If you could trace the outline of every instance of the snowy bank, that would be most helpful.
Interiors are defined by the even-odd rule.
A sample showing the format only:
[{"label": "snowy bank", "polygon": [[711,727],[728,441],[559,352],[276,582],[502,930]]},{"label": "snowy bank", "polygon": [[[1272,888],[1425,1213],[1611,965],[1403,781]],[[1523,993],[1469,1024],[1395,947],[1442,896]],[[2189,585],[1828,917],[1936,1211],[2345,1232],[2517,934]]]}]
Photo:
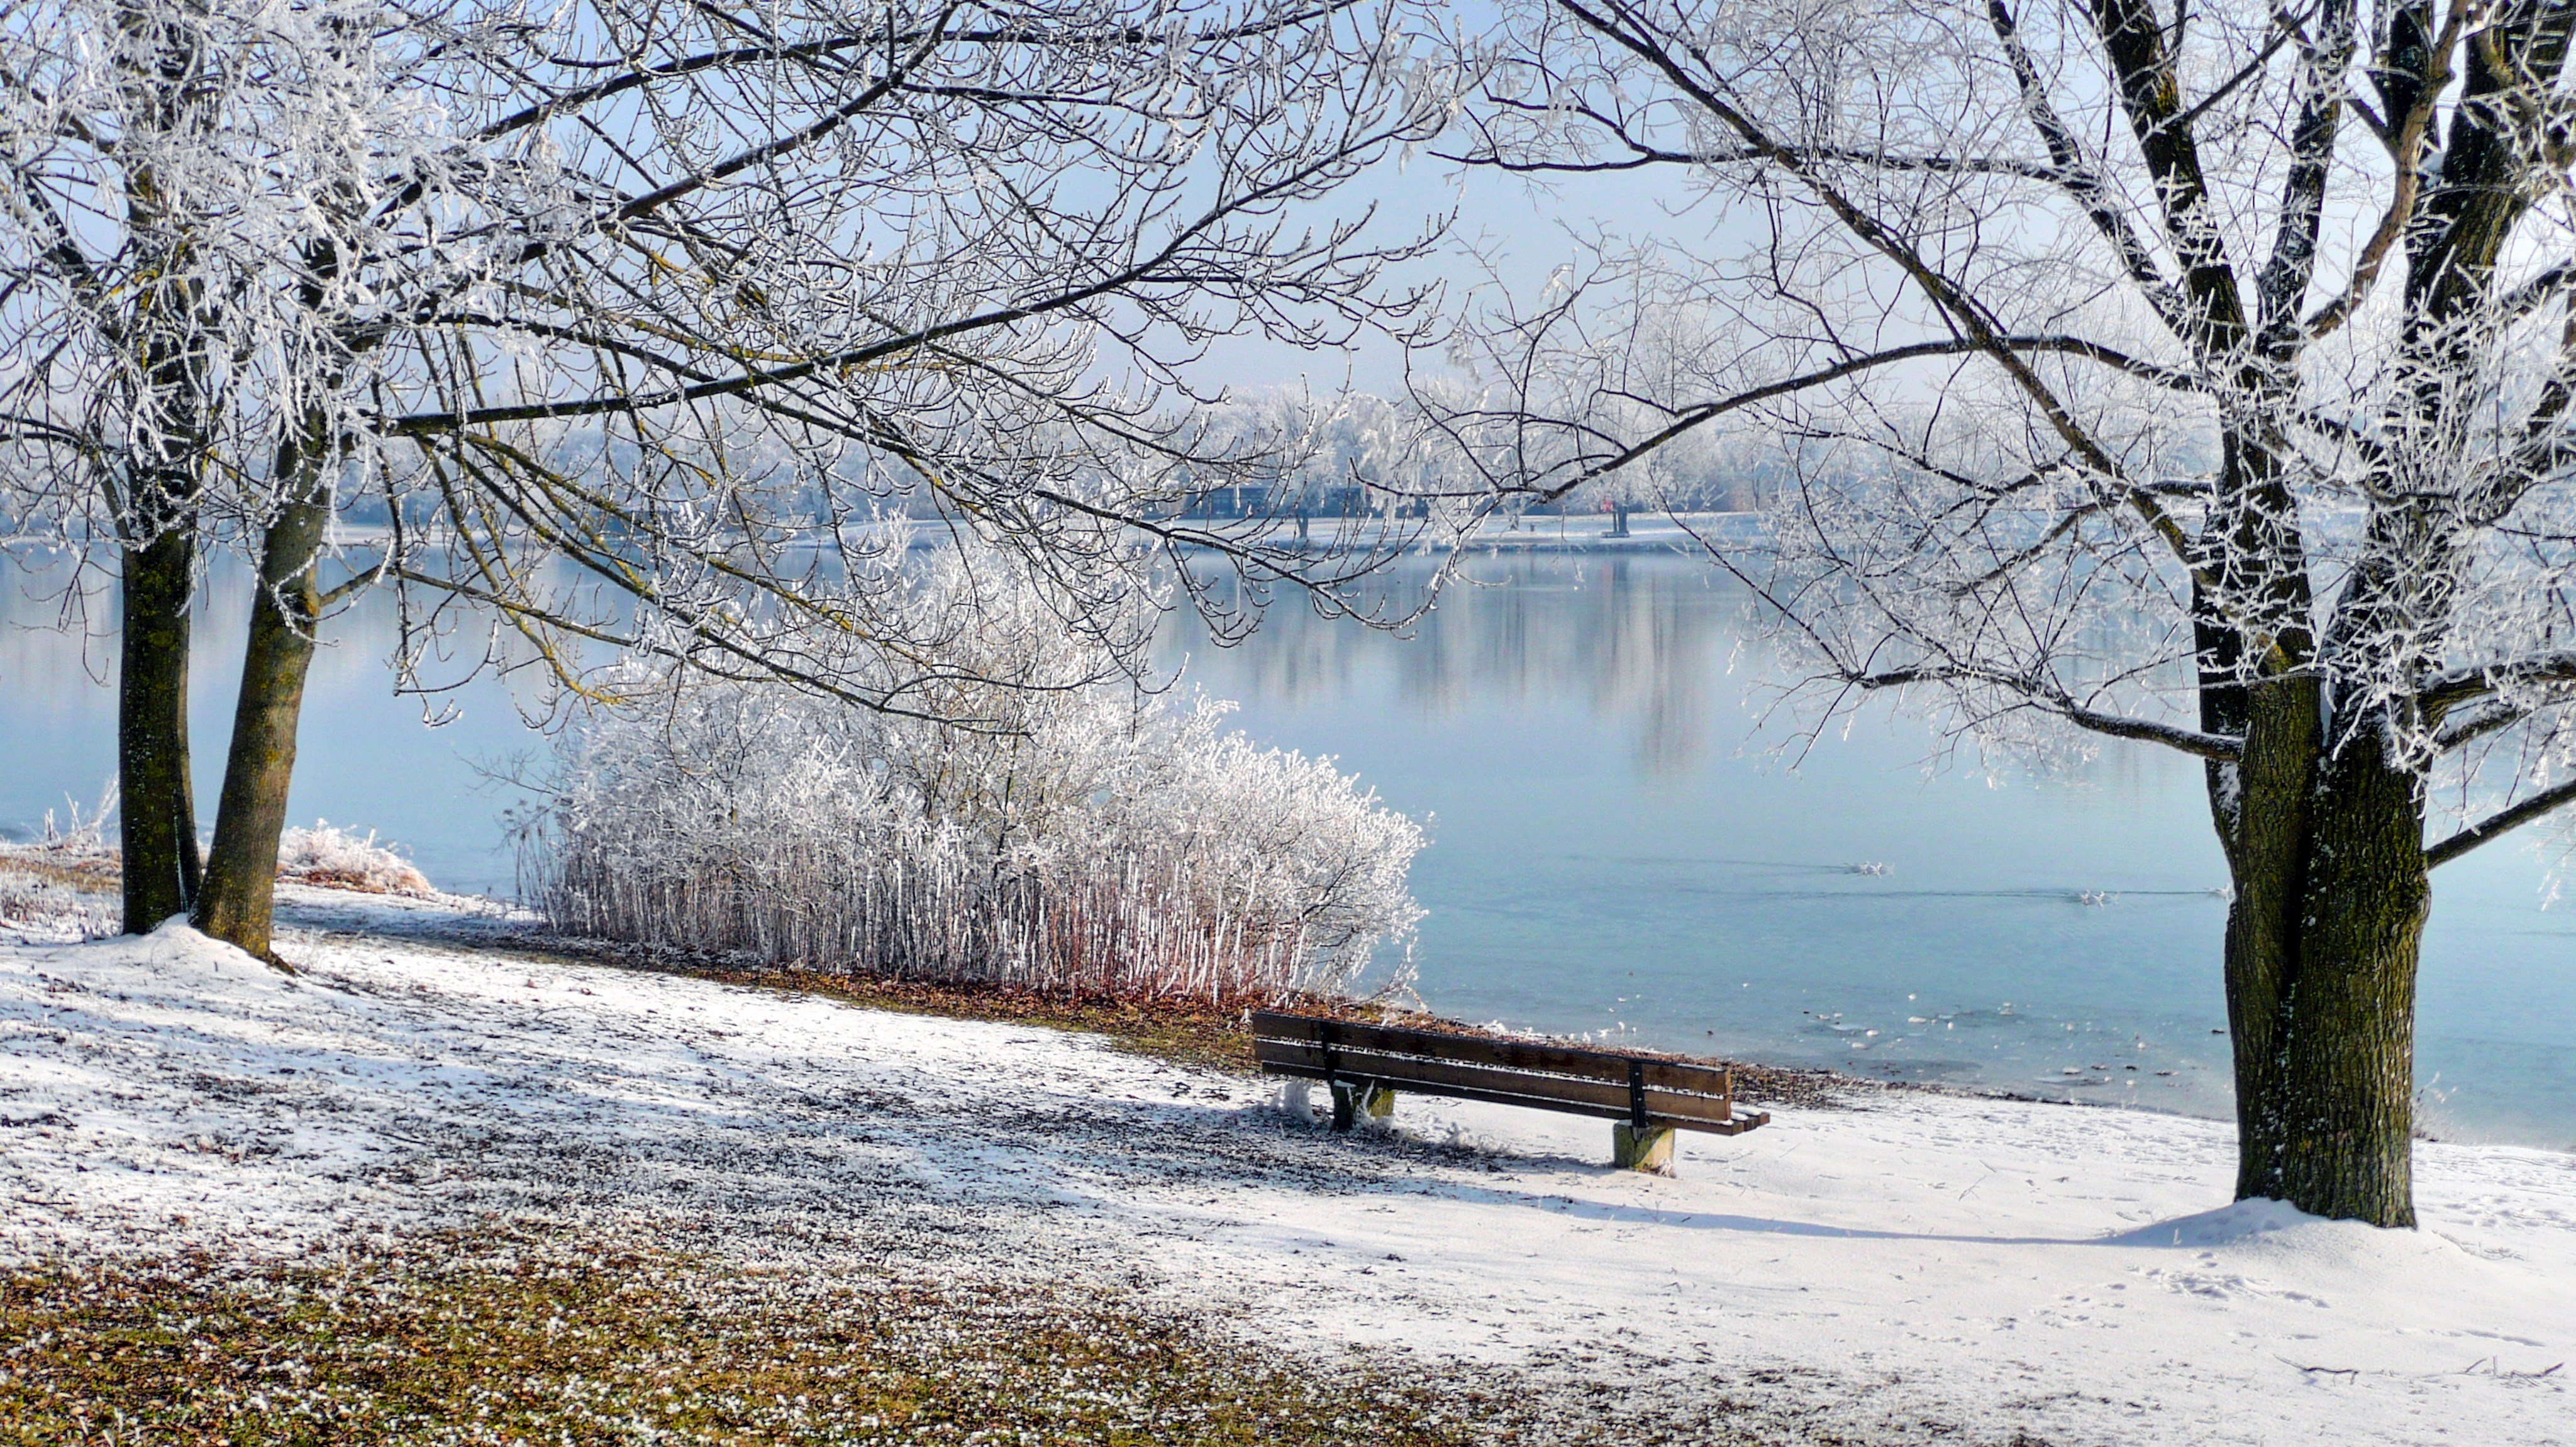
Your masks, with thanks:
[{"label": "snowy bank", "polygon": [[1814,1428],[1893,1442],[1955,1430],[1969,1441],[2307,1443],[2328,1423],[2343,1442],[2576,1442],[2568,1360],[2576,1359],[2576,1156],[2515,1148],[2426,1145],[2419,1150],[2420,1233],[2383,1233],[2225,1201],[2233,1162],[2223,1126],[2135,1112],[1892,1092],[1862,1110],[1785,1110],[1762,1132],[1683,1143],[1677,1180],[1609,1172],[1599,1123],[1477,1105],[1405,1100],[1396,1136],[1336,1137],[1283,1111],[1264,1082],[1126,1055],[1093,1036],[864,1010],[825,999],[509,953],[447,903],[286,892],[290,978],[175,925],[147,939],[0,945],[0,1254],[16,1262],[175,1252],[289,1253],[335,1237],[512,1217],[612,1219],[750,1262],[858,1248],[962,1273],[1033,1274],[1136,1294],[1252,1336],[1323,1348],[1354,1341],[1526,1370],[1537,1386],[1616,1380],[1632,1401],[1715,1412],[1720,1402],[1797,1401]]}]

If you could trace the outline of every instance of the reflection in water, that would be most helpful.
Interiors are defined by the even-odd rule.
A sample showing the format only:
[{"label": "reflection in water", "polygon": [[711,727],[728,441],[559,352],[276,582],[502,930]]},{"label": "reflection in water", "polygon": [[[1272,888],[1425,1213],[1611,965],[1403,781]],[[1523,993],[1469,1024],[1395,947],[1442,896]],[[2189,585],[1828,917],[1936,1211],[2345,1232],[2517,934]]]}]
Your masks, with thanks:
[{"label": "reflection in water", "polygon": [[112,632],[114,623],[112,580],[91,569],[82,577],[67,554],[41,555],[33,567],[12,565],[12,557],[0,553],[0,680],[19,701],[60,706],[110,679],[115,663]]},{"label": "reflection in water", "polygon": [[[1194,673],[1203,683],[1222,676],[1224,696],[1256,696],[1298,708],[1355,693],[1363,670],[1381,664],[1392,672],[1397,698],[1409,717],[1428,721],[1495,706],[1522,707],[1561,696],[1580,698],[1593,717],[1616,722],[1636,771],[1650,778],[1680,778],[1708,761],[1720,699],[1715,685],[1750,621],[1748,601],[1739,591],[1719,589],[1712,571],[1673,557],[1610,556],[1563,560],[1504,554],[1471,559],[1399,647],[1382,635],[1292,606],[1275,607],[1251,641],[1219,655],[1207,646],[1204,632],[1177,618],[1166,661],[1178,663],[1186,644]],[[1395,602],[1416,603],[1428,567],[1419,563],[1398,570],[1387,580]]]},{"label": "reflection in water", "polygon": [[[2217,961],[2225,881],[2193,761],[2144,746],[2115,745],[2073,776],[2041,783],[1922,772],[1940,742],[1917,723],[1870,714],[1786,767],[1759,752],[1745,693],[1765,670],[1746,604],[1693,558],[1672,555],[1478,558],[1408,639],[1314,618],[1284,598],[1251,641],[1222,650],[1176,619],[1163,654],[1209,692],[1243,701],[1242,723],[1257,740],[1336,755],[1395,806],[1432,825],[1415,888],[1430,911],[1418,948],[1419,988],[1433,1006],[1462,1016],[1646,1044],[2217,1115],[2230,1108]],[[2541,869],[2528,853],[2496,847],[2445,867],[2425,944],[2419,1066],[2432,1129],[2566,1147],[2576,1104],[2576,917],[2539,910]],[[392,694],[390,617],[373,601],[332,623],[310,693],[292,814],[383,830],[447,887],[506,892],[513,882],[497,816],[513,799],[476,768],[538,746],[505,684],[485,677],[448,696],[456,721],[424,729],[420,701]],[[21,833],[113,773],[114,704],[106,639],[61,634],[61,575],[0,574],[0,829]],[[211,818],[248,593],[236,574],[212,590],[192,686],[202,815]],[[1399,598],[1430,570],[1413,562],[1388,581]],[[113,623],[107,593],[85,595],[94,628]]]},{"label": "reflection in water", "polygon": [[[492,785],[483,771],[545,742],[527,726],[509,684],[488,674],[430,698],[396,695],[390,661],[397,633],[390,597],[373,593],[326,621],[308,683],[289,818],[305,824],[319,817],[377,831],[408,848],[430,878],[445,888],[501,893],[513,886],[513,867],[497,817],[517,796]],[[38,828],[47,809],[61,814],[67,794],[87,805],[115,773],[114,592],[112,579],[97,569],[77,570],[69,556],[0,555],[0,747],[17,767],[0,772],[0,834],[23,836]],[[218,562],[200,596],[190,683],[190,722],[200,823],[211,828],[237,685],[250,600],[248,571],[229,559]]]},{"label": "reflection in water", "polygon": [[[1435,823],[1415,884],[1430,912],[1418,950],[1421,992],[1440,1010],[1525,1026],[1911,1078],[2224,1116],[2231,1103],[2218,963],[2225,881],[2194,760],[2115,740],[2087,765],[2042,779],[1923,774],[1943,742],[1918,723],[1871,712],[1783,766],[1753,729],[1766,659],[1747,599],[1695,558],[1482,557],[1406,640],[1278,608],[1246,645],[1217,651],[1194,628],[1175,626],[1164,656],[1214,694],[1238,699],[1255,738],[1339,756],[1398,807]],[[2567,1145],[2576,1105],[2575,919],[2539,912],[2534,862],[2500,849],[2450,867],[2427,939],[2420,1035],[2426,1118],[2437,1131]],[[1418,562],[1389,580],[1399,602],[1430,570]]]}]

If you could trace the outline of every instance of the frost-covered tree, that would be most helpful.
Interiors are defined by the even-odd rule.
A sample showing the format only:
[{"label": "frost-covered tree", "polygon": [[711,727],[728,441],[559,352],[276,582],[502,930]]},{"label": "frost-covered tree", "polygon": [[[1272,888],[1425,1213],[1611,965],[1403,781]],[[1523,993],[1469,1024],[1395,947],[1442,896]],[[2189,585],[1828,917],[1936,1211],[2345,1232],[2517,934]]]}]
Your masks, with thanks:
[{"label": "frost-covered tree", "polygon": [[2002,742],[2061,728],[2147,741],[2204,759],[2212,817],[2234,882],[2224,954],[2241,1134],[2237,1193],[2392,1226],[2410,1224],[2413,1006],[2432,870],[2574,799],[2576,496],[2568,400],[2576,394],[2576,245],[2567,53],[2576,7],[2554,0],[2469,4],[2160,5],[2148,0],[1818,0],[1714,6],[1654,0],[1526,0],[1511,12],[1512,66],[1481,103],[1471,161],[1554,176],[1661,175],[1686,212],[1535,306],[1494,319],[1489,359],[1528,382],[1503,411],[1526,429],[1516,484],[1551,492],[1646,458],[1674,437],[1725,426],[1772,437],[1800,475],[1775,511],[1770,551],[1725,558],[1776,605],[1825,707],[1892,690]]},{"label": "frost-covered tree", "polygon": [[[0,14],[0,379],[13,510],[81,539],[116,538],[124,577],[128,925],[142,928],[187,905],[207,930],[262,953],[305,674],[332,607],[370,584],[399,591],[406,684],[472,620],[495,636],[461,660],[535,662],[576,693],[602,691],[598,644],[893,711],[916,710],[950,681],[951,648],[903,608],[904,513],[1017,558],[1073,631],[1132,644],[1134,582],[1161,555],[1185,582],[1228,568],[1345,606],[1389,538],[1354,534],[1323,556],[1188,517],[1190,498],[1293,462],[1274,438],[1215,438],[1192,417],[1204,349],[1222,335],[1322,346],[1411,321],[1419,298],[1381,276],[1419,237],[1378,242],[1311,207],[1373,158],[1437,129],[1453,88],[1379,8],[1269,0],[785,0],[750,8],[623,0],[293,0],[239,7],[185,0],[69,0]],[[212,543],[251,555],[260,578],[212,856],[197,880],[183,728],[187,606],[196,551]],[[903,667],[854,670],[848,639]]]},{"label": "frost-covered tree", "polygon": [[1313,538],[1311,524],[1318,519],[1335,520],[1326,545],[1380,537],[1391,519],[1420,518],[1425,527],[1398,529],[1406,536],[1428,531],[1453,540],[1473,531],[1498,500],[1493,490],[1479,485],[1467,460],[1439,416],[1410,395],[1392,398],[1352,391],[1322,397],[1296,388],[1233,396],[1202,414],[1211,436],[1235,447],[1264,445],[1286,462],[1259,492],[1243,492],[1239,505],[1246,517],[1268,524],[1294,524],[1299,539]]},{"label": "frost-covered tree", "polygon": [[322,316],[336,241],[354,240],[385,173],[399,172],[437,126],[424,96],[398,97],[380,82],[380,53],[350,7],[286,8],[244,19],[191,3],[75,4],[15,8],[0,23],[0,401],[12,530],[115,540],[122,557],[121,773],[128,928],[145,928],[185,909],[200,872],[185,730],[189,611],[199,543],[211,527],[242,524],[264,478],[289,462],[296,437],[329,432],[348,401]]}]

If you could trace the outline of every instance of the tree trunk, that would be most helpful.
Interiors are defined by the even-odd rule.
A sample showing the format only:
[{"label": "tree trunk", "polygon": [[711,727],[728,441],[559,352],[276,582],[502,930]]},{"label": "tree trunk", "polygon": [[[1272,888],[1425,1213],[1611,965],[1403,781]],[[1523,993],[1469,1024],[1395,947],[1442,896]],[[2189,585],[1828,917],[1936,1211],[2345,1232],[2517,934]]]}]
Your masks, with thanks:
[{"label": "tree trunk", "polygon": [[199,930],[274,963],[271,939],[275,871],[292,776],[300,711],[320,613],[320,593],[314,571],[330,511],[327,495],[318,490],[286,505],[266,533],[260,579],[251,614],[245,661],[218,814],[215,842],[193,918]]},{"label": "tree trunk", "polygon": [[2312,1213],[2388,1226],[2415,1225],[2411,1188],[2414,1012],[2418,958],[2432,893],[2423,854],[2423,795],[2417,777],[2385,759],[2376,729],[2352,739],[2326,767],[2315,811],[2303,920],[2305,931],[2301,964],[2286,1002],[2279,1107],[2285,1135],[2276,1195]]},{"label": "tree trunk", "polygon": [[2239,1122],[2238,1199],[2276,1195],[2275,1172],[2286,1143],[2278,1102],[2282,1004],[2301,957],[2301,918],[2318,729],[2316,682],[2308,677],[2268,680],[2243,690],[2245,754],[2241,762],[2210,765],[2213,810],[2230,865],[2233,890],[2224,943],[2224,973]]},{"label": "tree trunk", "polygon": [[2239,779],[2241,821],[2228,853],[2237,888],[2226,939],[2226,969],[2240,1124],[2238,1198],[2277,1198],[2313,1214],[2392,1227],[2412,1227],[2411,1160],[2415,983],[2421,936],[2429,912],[2430,886],[2422,849],[2423,797],[2417,776],[2387,759],[2378,730],[2356,729],[2333,754],[2300,765],[2297,714],[2305,712],[2307,741],[2316,739],[2313,686],[2280,689],[2280,713],[2266,729],[2260,700]]},{"label": "tree trunk", "polygon": [[172,526],[145,545],[122,550],[118,752],[124,931],[138,935],[189,911],[199,889],[202,868],[194,812],[188,738],[188,683],[194,538],[186,528]]}]

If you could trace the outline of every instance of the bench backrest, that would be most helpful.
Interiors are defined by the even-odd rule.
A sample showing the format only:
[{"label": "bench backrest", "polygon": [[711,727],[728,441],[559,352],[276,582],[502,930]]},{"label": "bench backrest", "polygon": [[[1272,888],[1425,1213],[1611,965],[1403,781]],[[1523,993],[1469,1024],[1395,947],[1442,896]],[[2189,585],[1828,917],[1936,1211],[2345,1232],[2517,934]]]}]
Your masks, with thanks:
[{"label": "bench backrest", "polygon": [[1251,1020],[1260,1065],[1271,1073],[1312,1078],[1370,1081],[1446,1095],[1628,1119],[1634,1124],[1707,1125],[1731,1120],[1732,1075],[1725,1068],[1541,1042],[1454,1034],[1257,1010]]}]

